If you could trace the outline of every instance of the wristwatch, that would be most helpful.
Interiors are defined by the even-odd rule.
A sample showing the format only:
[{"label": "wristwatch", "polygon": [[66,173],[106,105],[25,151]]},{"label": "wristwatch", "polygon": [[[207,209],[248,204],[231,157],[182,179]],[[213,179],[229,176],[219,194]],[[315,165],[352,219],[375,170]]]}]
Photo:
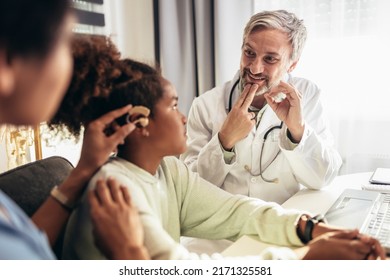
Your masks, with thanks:
[{"label": "wristwatch", "polygon": [[64,194],[58,189],[58,186],[54,186],[50,193],[51,197],[55,199],[60,205],[69,211],[71,211],[75,208],[76,204],[76,202],[74,201],[72,201]]},{"label": "wristwatch", "polygon": [[303,243],[306,244],[313,239],[312,235],[313,231],[315,225],[321,222],[324,223],[326,223],[325,217],[321,214],[320,214],[313,217],[310,217],[306,215],[307,219],[305,227],[303,233],[303,235],[299,235],[300,238]]}]

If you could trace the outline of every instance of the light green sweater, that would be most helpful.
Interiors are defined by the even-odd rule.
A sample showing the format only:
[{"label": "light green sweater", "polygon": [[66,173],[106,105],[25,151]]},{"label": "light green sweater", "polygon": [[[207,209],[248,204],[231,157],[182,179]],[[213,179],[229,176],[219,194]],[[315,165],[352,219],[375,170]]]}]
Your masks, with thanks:
[{"label": "light green sweater", "polygon": [[[113,159],[102,167],[89,183],[89,188],[94,188],[97,179],[113,177],[129,188],[132,200],[139,210],[145,233],[145,245],[153,259],[179,259],[222,258],[218,255],[208,256],[203,254],[199,256],[189,252],[179,244],[180,235],[211,239],[224,239],[235,240],[244,235],[254,235],[264,242],[285,246],[301,246],[302,244],[296,233],[296,224],[301,212],[282,209],[279,205],[240,195],[233,195],[218,188],[203,179],[191,171],[180,161],[174,157],[167,157],[162,162],[155,176],[127,161],[120,158]],[[81,204],[71,217],[67,227],[64,246],[64,258],[77,259],[103,259],[104,257],[94,245],[88,203],[85,195]],[[257,258],[270,259],[293,259],[297,257],[294,252],[285,248],[273,248],[264,252]]]}]

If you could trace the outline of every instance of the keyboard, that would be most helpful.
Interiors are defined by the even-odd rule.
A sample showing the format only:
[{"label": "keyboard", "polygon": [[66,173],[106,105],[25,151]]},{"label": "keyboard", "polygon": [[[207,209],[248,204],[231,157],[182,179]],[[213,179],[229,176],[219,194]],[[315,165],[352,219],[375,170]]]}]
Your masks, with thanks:
[{"label": "keyboard", "polygon": [[390,185],[380,184],[364,184],[360,187],[364,190],[375,191],[382,193],[390,193]]},{"label": "keyboard", "polygon": [[377,238],[385,249],[388,254],[390,253],[390,194],[383,194],[380,200],[376,204],[373,208],[370,214],[371,214],[364,229],[362,231],[367,234]]}]

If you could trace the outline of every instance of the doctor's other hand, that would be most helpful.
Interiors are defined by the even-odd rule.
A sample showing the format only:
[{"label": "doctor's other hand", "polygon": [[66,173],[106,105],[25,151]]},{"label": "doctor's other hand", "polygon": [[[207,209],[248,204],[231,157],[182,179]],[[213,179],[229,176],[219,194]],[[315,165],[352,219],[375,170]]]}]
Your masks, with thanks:
[{"label": "doctor's other hand", "polygon": [[[304,131],[304,121],[302,113],[301,104],[302,95],[294,86],[283,81],[281,81],[278,85],[274,87],[268,92],[264,94],[264,96],[268,104],[273,110],[281,121],[283,121],[287,127],[291,135],[293,142],[299,143],[302,138]],[[281,102],[277,102],[273,99],[281,92],[287,96]]]},{"label": "doctor's other hand", "polygon": [[[92,176],[97,169],[105,163],[111,154],[117,150],[117,146],[124,143],[124,139],[135,129],[135,125],[131,123],[121,126],[120,126],[115,123],[115,119],[127,113],[132,107],[130,104],[121,108],[109,112],[88,124],[85,131],[84,136],[80,159],[75,169],[78,168],[87,172]],[[113,133],[107,136],[105,131],[106,131],[108,126]]]},{"label": "doctor's other hand", "polygon": [[339,231],[327,232],[313,239],[305,246],[296,250],[296,252],[303,260],[359,260],[368,259],[372,260],[377,259],[386,259],[385,251],[377,240],[366,235],[361,235],[358,230],[337,230]]},{"label": "doctor's other hand", "polygon": [[142,224],[141,224],[137,208],[132,204],[130,195],[127,188],[122,186],[114,179],[109,178],[106,180],[97,180],[96,188],[88,192],[88,199],[90,206],[90,213],[93,226],[93,232],[95,243],[101,252],[109,259],[151,259],[144,245],[144,233]]},{"label": "doctor's other hand", "polygon": [[255,117],[255,113],[251,112],[247,112],[252,102],[258,87],[258,84],[247,84],[244,89],[241,95],[232,108],[223,124],[221,129],[218,134],[219,140],[222,146],[226,150],[231,150],[237,142],[246,137],[255,125],[256,121]]}]

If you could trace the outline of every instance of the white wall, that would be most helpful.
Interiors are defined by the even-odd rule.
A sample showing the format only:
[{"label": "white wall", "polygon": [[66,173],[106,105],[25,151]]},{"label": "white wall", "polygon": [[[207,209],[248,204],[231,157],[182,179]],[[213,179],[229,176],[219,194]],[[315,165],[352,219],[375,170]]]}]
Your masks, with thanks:
[{"label": "white wall", "polygon": [[244,28],[253,13],[253,0],[215,0],[215,64],[216,70],[216,85],[220,85],[225,82],[232,79],[235,74],[239,69],[241,53],[241,48]]},{"label": "white wall", "polygon": [[129,57],[150,64],[154,64],[155,60],[154,53],[154,31],[153,8],[153,0],[112,0],[110,1],[105,1],[105,10],[107,30],[108,33],[121,52],[123,57]]}]

